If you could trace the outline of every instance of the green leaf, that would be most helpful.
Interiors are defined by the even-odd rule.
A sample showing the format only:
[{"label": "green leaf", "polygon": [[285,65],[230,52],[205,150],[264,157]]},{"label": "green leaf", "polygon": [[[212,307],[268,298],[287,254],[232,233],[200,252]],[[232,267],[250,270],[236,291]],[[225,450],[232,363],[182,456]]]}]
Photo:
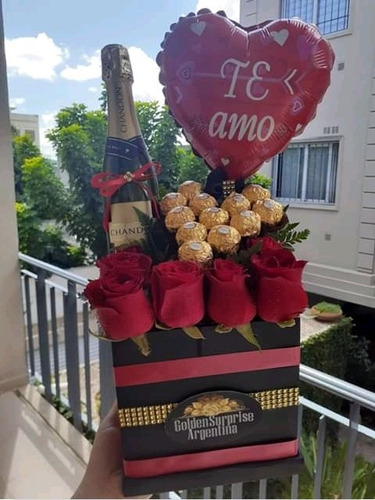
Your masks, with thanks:
[{"label": "green leaf", "polygon": [[182,328],[182,329],[187,335],[193,339],[198,340],[205,340],[205,338],[199,328],[195,326],[191,326],[193,327]]},{"label": "green leaf", "polygon": [[215,332],[220,334],[224,334],[229,333],[234,329],[231,327],[229,327],[222,324],[218,324],[215,329]]},{"label": "green leaf", "polygon": [[138,347],[141,353],[146,357],[147,357],[151,354],[151,350],[146,334],[145,334],[134,337],[131,337],[131,339]]},{"label": "green leaf", "polygon": [[255,335],[251,325],[250,323],[246,323],[246,324],[236,326],[235,329],[250,343],[254,345],[258,348],[259,351],[261,351],[261,347]]},{"label": "green leaf", "polygon": [[282,328],[287,328],[295,326],[296,323],[294,319],[293,319],[279,323],[278,324],[279,327]]}]

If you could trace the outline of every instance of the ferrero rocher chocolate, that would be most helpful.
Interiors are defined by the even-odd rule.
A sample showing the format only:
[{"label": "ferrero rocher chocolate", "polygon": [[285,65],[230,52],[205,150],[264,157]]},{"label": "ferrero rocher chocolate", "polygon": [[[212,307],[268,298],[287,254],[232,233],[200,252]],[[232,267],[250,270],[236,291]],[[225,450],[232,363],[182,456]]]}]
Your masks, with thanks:
[{"label": "ferrero rocher chocolate", "polygon": [[283,206],[279,203],[273,200],[268,199],[261,201],[256,201],[252,206],[252,210],[258,214],[259,214],[262,223],[269,225],[275,225],[279,223],[283,217],[284,213]]},{"label": "ferrero rocher chocolate", "polygon": [[160,206],[161,210],[164,215],[166,214],[172,209],[178,206],[186,206],[187,204],[187,200],[185,196],[180,193],[176,193],[172,192],[174,193],[169,193],[164,196],[160,202]]},{"label": "ferrero rocher chocolate", "polygon": [[210,207],[203,210],[200,214],[199,218],[199,222],[201,223],[209,230],[216,225],[228,224],[229,220],[229,215],[227,211],[217,207]]},{"label": "ferrero rocher chocolate", "polygon": [[212,248],[210,244],[204,241],[189,241],[182,244],[178,251],[178,256],[179,260],[184,261],[189,261],[194,262],[201,265],[207,265],[212,261],[213,257],[213,253]]},{"label": "ferrero rocher chocolate", "polygon": [[212,228],[209,233],[207,240],[216,251],[227,254],[234,253],[238,250],[238,247],[241,239],[241,235],[236,228],[226,225],[217,225]]},{"label": "ferrero rocher chocolate", "polygon": [[165,224],[168,230],[173,231],[177,230],[181,226],[185,223],[195,221],[195,216],[191,209],[185,206],[178,206],[169,211],[166,216],[165,220]]},{"label": "ferrero rocher chocolate", "polygon": [[252,237],[256,236],[260,233],[261,227],[261,219],[259,214],[249,210],[245,210],[232,216],[230,223],[231,226],[237,229],[240,234],[244,237],[248,236]]},{"label": "ferrero rocher chocolate", "polygon": [[262,187],[262,186],[255,184],[252,184],[248,185],[243,189],[242,194],[249,200],[251,204],[255,202],[255,201],[262,200],[270,199],[271,198],[271,194],[269,190]]},{"label": "ferrero rocher chocolate", "polygon": [[248,199],[244,195],[237,193],[233,193],[227,197],[222,203],[221,208],[229,212],[231,216],[244,210],[250,209],[250,203]]},{"label": "ferrero rocher chocolate", "polygon": [[195,241],[202,241],[206,240],[207,235],[207,231],[206,227],[202,224],[197,222],[188,222],[180,226],[177,232],[176,236],[176,240],[179,246],[186,242],[194,240]]},{"label": "ferrero rocher chocolate", "polygon": [[188,204],[193,197],[200,193],[201,193],[202,187],[201,189],[201,184],[195,181],[189,180],[181,184],[178,188],[178,192],[182,194],[187,200]]},{"label": "ferrero rocher chocolate", "polygon": [[207,193],[202,193],[193,197],[190,201],[189,205],[190,207],[193,211],[196,216],[199,216],[202,211],[203,210],[207,208],[216,206],[217,202],[215,198]]}]

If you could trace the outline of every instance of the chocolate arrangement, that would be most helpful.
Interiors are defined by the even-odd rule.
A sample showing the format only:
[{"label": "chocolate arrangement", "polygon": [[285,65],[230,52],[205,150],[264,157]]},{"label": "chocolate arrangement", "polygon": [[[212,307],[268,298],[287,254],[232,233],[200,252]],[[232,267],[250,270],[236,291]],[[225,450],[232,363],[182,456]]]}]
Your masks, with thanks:
[{"label": "chocolate arrangement", "polygon": [[[153,167],[161,168],[156,162],[148,163],[132,175],[100,178],[107,186],[132,184],[151,196],[153,215],[134,208],[145,236],[97,261],[100,277],[86,285],[85,296],[98,320],[99,337],[112,341],[113,362],[123,449],[124,494],[139,494],[191,487],[224,484],[298,472],[301,462],[298,450],[298,431],[300,335],[299,316],[307,306],[307,296],[302,285],[302,275],[306,262],[295,257],[294,246],[308,237],[308,230],[297,230],[298,223],[288,220],[288,207],[272,198],[272,191],[249,180],[263,163],[282,151],[287,145],[311,120],[328,86],[334,56],[331,48],[314,27],[297,20],[280,20],[244,30],[220,13],[214,14],[205,9],[180,19],[166,36],[157,60],[168,107],[196,153],[202,157],[212,170],[204,186],[192,179],[183,183],[159,200],[143,185]],[[302,56],[294,49],[301,38],[307,39],[309,52]],[[245,68],[251,75],[247,78],[236,78]],[[107,195],[107,208],[112,202]]]}]

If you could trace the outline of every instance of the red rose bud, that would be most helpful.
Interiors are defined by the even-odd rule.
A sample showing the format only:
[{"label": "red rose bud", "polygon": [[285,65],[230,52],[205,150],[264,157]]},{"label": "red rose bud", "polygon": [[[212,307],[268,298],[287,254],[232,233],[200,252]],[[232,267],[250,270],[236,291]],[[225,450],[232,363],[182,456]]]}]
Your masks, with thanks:
[{"label": "red rose bud", "polygon": [[192,262],[178,261],[165,262],[153,267],[151,278],[151,289],[155,314],[158,322],[172,328],[183,328],[192,326],[201,321],[204,315],[203,278],[203,273],[200,267],[196,264]]},{"label": "red rose bud", "polygon": [[215,259],[213,269],[207,272],[207,277],[209,285],[209,290],[207,306],[208,313],[212,320],[219,324],[232,327],[244,324],[249,322],[256,316],[256,310],[254,302],[246,284],[246,276],[244,267],[230,260],[219,259]]},{"label": "red rose bud", "polygon": [[117,273],[111,272],[101,278],[89,282],[84,291],[85,296],[96,313],[101,326],[109,338],[115,340],[120,340],[144,334],[154,326],[155,319],[151,305],[143,290],[143,276],[139,273],[134,277],[130,275],[136,271],[131,271],[129,274],[125,271],[117,271]]},{"label": "red rose bud", "polygon": [[256,295],[257,313],[264,320],[270,322],[281,323],[290,320],[299,316],[307,306],[308,302],[307,295],[302,286],[302,273],[307,261],[297,261],[291,251],[281,248],[277,249],[267,248],[259,253],[252,256],[251,261],[255,269],[257,278],[257,291]]},{"label": "red rose bud", "polygon": [[96,264],[100,271],[100,277],[104,277],[110,273],[116,273],[120,270],[126,270],[130,276],[135,276],[142,275],[144,279],[144,283],[147,285],[149,281],[152,263],[151,257],[140,252],[138,247],[132,247],[119,252],[108,255],[98,260]]},{"label": "red rose bud", "polygon": [[253,238],[249,238],[248,241],[248,246],[251,247],[260,243],[261,245],[259,252],[262,252],[268,250],[276,250],[281,249],[283,248],[281,244],[271,237],[267,236],[263,236],[265,237]]}]

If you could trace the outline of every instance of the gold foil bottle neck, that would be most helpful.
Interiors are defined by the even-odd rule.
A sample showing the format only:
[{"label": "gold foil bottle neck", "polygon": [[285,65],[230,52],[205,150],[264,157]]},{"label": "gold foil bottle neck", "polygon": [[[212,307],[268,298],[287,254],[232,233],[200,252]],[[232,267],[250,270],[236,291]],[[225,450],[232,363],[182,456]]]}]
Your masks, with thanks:
[{"label": "gold foil bottle neck", "polygon": [[123,45],[111,44],[104,47],[101,52],[102,68],[102,77],[103,81],[108,81],[115,78],[133,83],[134,79],[128,50]]}]

